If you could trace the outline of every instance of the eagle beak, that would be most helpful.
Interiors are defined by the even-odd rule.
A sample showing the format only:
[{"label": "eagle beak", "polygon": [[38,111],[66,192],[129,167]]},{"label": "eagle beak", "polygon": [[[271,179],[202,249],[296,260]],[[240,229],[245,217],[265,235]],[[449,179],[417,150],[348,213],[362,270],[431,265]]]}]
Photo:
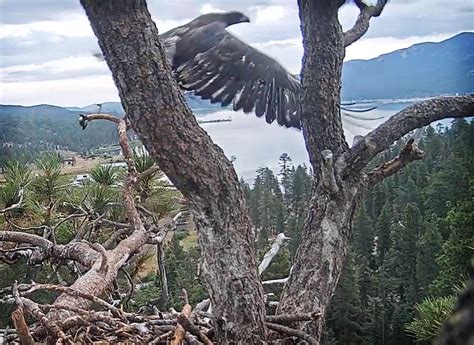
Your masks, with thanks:
[{"label": "eagle beak", "polygon": [[242,16],[241,22],[245,22],[250,23],[250,19],[246,16]]}]

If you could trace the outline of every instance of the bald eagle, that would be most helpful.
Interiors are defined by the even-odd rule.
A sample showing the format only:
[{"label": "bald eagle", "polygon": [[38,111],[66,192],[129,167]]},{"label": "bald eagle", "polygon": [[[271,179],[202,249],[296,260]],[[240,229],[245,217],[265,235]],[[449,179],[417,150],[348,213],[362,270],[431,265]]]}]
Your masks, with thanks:
[{"label": "bald eagle", "polygon": [[[301,122],[299,100],[302,89],[299,79],[290,73],[275,60],[239,39],[225,29],[230,26],[239,23],[250,22],[249,18],[240,12],[234,11],[223,13],[211,13],[202,15],[186,24],[170,30],[160,35],[160,40],[165,50],[167,59],[176,75],[180,87],[212,103],[220,103],[223,107],[232,104],[233,110],[237,111],[242,110],[246,113],[254,112],[258,118],[264,116],[267,123],[272,123],[276,120],[279,125],[301,129]],[[363,109],[346,108],[353,104],[342,104],[341,109],[357,112],[364,112],[374,109],[370,108]],[[347,117],[354,117],[365,120],[376,120],[371,118],[357,117],[351,114],[343,113]]]}]

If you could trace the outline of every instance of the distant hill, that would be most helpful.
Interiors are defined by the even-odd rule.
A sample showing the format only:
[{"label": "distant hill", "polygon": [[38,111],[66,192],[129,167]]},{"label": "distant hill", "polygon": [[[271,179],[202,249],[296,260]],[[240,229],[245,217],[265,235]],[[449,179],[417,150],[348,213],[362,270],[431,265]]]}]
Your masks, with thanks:
[{"label": "distant hill", "polygon": [[62,107],[51,105],[43,104],[41,105],[28,106],[14,105],[0,105],[0,117],[8,115],[15,116],[31,116],[40,119],[54,119],[68,117],[75,118],[80,111],[74,111],[66,109]]},{"label": "distant hill", "polygon": [[[218,110],[222,107],[218,104],[212,104],[208,101],[201,100],[200,98],[188,92],[189,93],[185,93],[185,99],[189,106],[193,111],[195,115],[199,117]],[[118,115],[123,115],[124,111],[122,106],[120,102],[106,102],[101,104],[101,112],[108,113]],[[71,111],[86,112],[95,112],[99,109],[97,103],[92,105],[86,106],[81,108],[75,107],[71,107],[65,108]]]},{"label": "distant hill", "polygon": [[[474,33],[462,33],[440,43],[422,43],[368,60],[354,60],[344,63],[342,97],[346,100],[402,99],[460,93],[474,93]],[[116,129],[111,123],[97,122],[86,131],[78,130],[78,114],[96,112],[99,107],[95,104],[84,107],[69,107],[65,108],[52,105],[43,104],[34,106],[0,105],[0,165],[9,157],[13,156],[28,160],[33,156],[34,152],[52,149],[64,149],[80,152],[87,152],[100,146],[112,144],[117,141]],[[196,115],[200,116],[221,109],[220,105],[204,101],[190,93],[185,93],[185,99]],[[122,116],[124,112],[120,102],[107,102],[102,104],[102,112]]]},{"label": "distant hill", "polygon": [[[342,82],[342,99],[347,100],[401,99],[434,96],[444,94],[467,93],[474,93],[474,33],[465,32],[438,43],[427,42],[414,45],[405,49],[398,50],[369,60],[352,60],[344,63]],[[75,116],[81,112],[89,113],[98,111],[98,106],[94,104],[84,107],[69,107],[65,108],[44,104],[30,107],[6,105],[0,105],[0,115],[27,115],[51,118],[62,116],[66,117]],[[188,92],[185,96],[186,101],[197,117],[221,109],[220,104],[212,104]],[[104,102],[101,111],[121,116],[124,112],[120,102]]]},{"label": "distant hill", "polygon": [[78,123],[78,111],[73,111],[60,107],[49,105],[24,106],[12,105],[0,105],[0,167],[9,159],[14,158],[19,160],[30,161],[41,151],[54,150],[69,150],[77,152],[86,153],[95,148],[117,142],[118,138],[116,128],[113,124],[103,121],[97,121],[85,131],[80,130]]},{"label": "distant hill", "polygon": [[444,94],[465,93],[474,93],[474,33],[465,32],[438,43],[422,43],[414,45],[408,48],[395,51],[370,60],[351,60],[344,64],[342,83],[342,99],[396,99],[433,96]]}]

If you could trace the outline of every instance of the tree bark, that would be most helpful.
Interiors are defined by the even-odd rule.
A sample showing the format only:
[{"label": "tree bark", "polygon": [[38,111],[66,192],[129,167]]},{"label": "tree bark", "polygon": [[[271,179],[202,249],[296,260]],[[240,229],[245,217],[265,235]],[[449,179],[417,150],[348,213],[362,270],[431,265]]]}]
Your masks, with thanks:
[{"label": "tree bark", "polygon": [[[348,151],[348,146],[345,140],[340,117],[340,84],[344,54],[344,37],[338,18],[339,1],[327,1],[299,0],[299,5],[303,42],[305,49],[302,74],[303,83],[302,116],[305,139],[311,163],[315,173],[315,178],[309,212],[305,223],[300,246],[297,251],[291,275],[283,291],[277,314],[288,314],[295,310],[299,312],[320,312],[324,315],[325,310],[335,290],[346,254],[353,214],[360,196],[357,186],[351,181],[341,181],[339,174],[339,169],[335,163],[336,159]],[[306,330],[319,340],[321,335],[323,322],[322,317],[306,325]]]},{"label": "tree bark", "polygon": [[[131,125],[159,166],[188,200],[197,226],[203,262],[202,271],[217,321],[216,334],[218,343],[264,343],[266,338],[264,319],[263,290],[258,278],[257,264],[251,223],[235,171],[220,149],[199,126],[186,105],[168,66],[158,38],[158,32],[148,13],[145,0],[81,0],[111,71]],[[362,139],[357,145],[350,149],[345,140],[340,115],[340,83],[346,43],[361,37],[370,18],[381,13],[374,13],[355,29],[360,30],[345,37],[338,19],[338,9],[345,2],[340,0],[298,0],[304,47],[302,79],[302,113],[303,133],[315,177],[308,215],[291,274],[285,287],[277,310],[277,314],[316,313],[323,315],[336,288],[346,254],[355,210],[368,185],[379,182],[386,176],[397,171],[418,157],[412,146],[396,160],[389,162],[371,175],[362,171],[372,157],[412,129],[428,124],[428,120],[469,113],[472,109],[472,96],[467,96],[459,107],[447,101],[444,108],[437,106],[435,115],[429,116],[416,107],[396,115],[389,121]],[[298,325],[311,335],[311,342],[318,343],[321,337],[323,321],[322,317]],[[380,12],[385,2],[380,0]]]},{"label": "tree bark", "polygon": [[347,150],[348,146],[345,139],[340,114],[340,97],[342,66],[345,53],[342,28],[338,20],[338,1],[330,0],[326,1],[298,0],[304,49],[303,63],[301,75],[303,89],[301,110],[303,126],[303,132],[310,161],[317,176],[322,159],[322,150],[330,150],[337,157]]},{"label": "tree bark", "polygon": [[[441,118],[468,116],[474,113],[474,96],[449,97],[430,100],[402,111],[363,138],[351,150],[345,141],[340,118],[340,85],[342,66],[346,45],[360,38],[367,29],[370,17],[379,16],[387,1],[380,0],[367,18],[363,17],[364,28],[355,27],[360,33],[351,32],[344,37],[337,15],[341,1],[335,0],[320,1],[314,0],[298,0],[304,48],[302,79],[303,86],[302,107],[303,132],[315,176],[308,213],[301,240],[290,277],[284,288],[276,314],[288,314],[295,310],[305,313],[320,312],[323,316],[335,290],[346,255],[352,228],[353,214],[368,186],[381,181],[413,161],[422,158],[422,153],[411,140],[398,157],[367,174],[362,170],[375,155],[412,130],[426,125]],[[323,318],[300,325],[319,342],[322,332]]]},{"label": "tree bark", "polygon": [[251,222],[244,200],[244,196],[232,165],[225,157],[222,150],[212,142],[206,132],[199,127],[194,117],[185,103],[172,73],[166,62],[164,53],[158,38],[158,31],[150,16],[144,0],[107,0],[101,1],[81,0],[111,71],[129,121],[141,140],[160,168],[186,198],[196,221],[203,262],[202,269],[204,281],[219,320],[216,334],[219,342],[263,343],[266,337],[264,314],[263,290],[258,278],[256,254],[253,244],[254,238]]}]

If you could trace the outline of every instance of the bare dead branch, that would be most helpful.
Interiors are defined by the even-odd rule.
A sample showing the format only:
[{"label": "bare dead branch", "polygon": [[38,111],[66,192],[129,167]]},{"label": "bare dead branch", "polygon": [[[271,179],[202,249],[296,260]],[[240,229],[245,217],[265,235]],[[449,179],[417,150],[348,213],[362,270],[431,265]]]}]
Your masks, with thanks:
[{"label": "bare dead branch", "polygon": [[0,261],[2,261],[10,265],[15,263],[22,258],[31,258],[35,250],[38,250],[38,248],[29,246],[23,246],[21,247],[8,249],[4,249],[0,248]]},{"label": "bare dead branch", "polygon": [[165,262],[165,254],[163,246],[163,242],[162,241],[158,243],[157,243],[156,247],[158,259],[158,265],[160,277],[161,287],[160,300],[160,304],[165,307],[168,303],[169,299],[169,293],[167,276]]},{"label": "bare dead branch", "polygon": [[131,227],[129,224],[112,221],[108,219],[104,218],[98,221],[101,223],[103,223],[108,225],[111,226],[118,228],[124,228],[128,230],[132,228]]},{"label": "bare dead branch", "polygon": [[377,167],[372,171],[367,174],[368,182],[368,187],[382,181],[385,178],[394,174],[410,163],[416,160],[421,160],[424,156],[424,152],[418,148],[415,142],[415,139],[411,138],[407,143],[398,156],[391,160]]},{"label": "bare dead branch", "polygon": [[262,284],[263,285],[281,284],[285,284],[288,281],[289,277],[285,277],[287,278],[278,279],[263,281]]},{"label": "bare dead branch", "polygon": [[284,324],[290,324],[294,322],[308,321],[312,321],[317,320],[321,318],[322,314],[318,312],[313,312],[315,313],[301,314],[280,315],[272,316],[266,316],[266,321],[271,323]]},{"label": "bare dead branch", "polygon": [[204,333],[202,333],[200,329],[195,325],[193,323],[188,317],[184,316],[184,314],[180,314],[178,317],[178,322],[184,329],[186,331],[197,337],[198,340],[203,343],[207,345],[211,345],[213,344]]},{"label": "bare dead branch", "polygon": [[470,116],[474,115],[474,94],[470,95],[460,96],[440,97],[420,102],[408,107],[394,115],[390,119],[368,134],[355,144],[347,154],[340,158],[341,163],[345,166],[346,175],[361,172],[375,155],[388,148],[394,142],[406,134],[413,130],[430,124],[435,121],[447,118],[457,118]]},{"label": "bare dead branch", "polygon": [[103,243],[103,247],[108,250],[113,248],[112,247],[116,244],[120,237],[130,232],[130,229],[126,228],[120,228],[122,229],[115,230],[109,238]]},{"label": "bare dead branch", "polygon": [[27,298],[21,297],[22,302],[25,308],[28,312],[30,314],[45,327],[52,336],[56,337],[59,341],[60,344],[62,341],[66,341],[68,343],[72,343],[71,341],[67,340],[68,338],[57,324],[53,321],[48,318],[40,309],[38,304]]},{"label": "bare dead branch", "polygon": [[8,212],[7,211],[4,215],[5,219],[10,225],[16,229],[24,231],[46,231],[49,227],[45,225],[33,226],[27,227],[23,227],[19,225],[12,221],[12,220],[8,214]]},{"label": "bare dead branch", "polygon": [[65,222],[75,218],[86,217],[87,215],[87,213],[77,214],[78,213],[74,213],[72,214],[71,214],[61,220],[56,224],[54,226],[52,231],[54,232],[59,226]]},{"label": "bare dead branch", "polygon": [[169,217],[165,217],[159,220],[156,225],[154,229],[150,230],[157,234],[149,238],[148,243],[153,244],[157,244],[162,243],[162,242],[165,238],[168,232],[174,228],[175,228],[176,224],[177,221],[182,214],[182,212],[177,213],[173,218]]},{"label": "bare dead branch", "polygon": [[203,300],[197,304],[196,305],[190,316],[191,320],[196,321],[197,317],[198,316],[200,312],[204,312],[209,308],[210,304],[210,299],[205,299]]},{"label": "bare dead branch", "polygon": [[[71,291],[61,290],[63,294],[57,298],[55,303],[62,304],[81,305],[90,303],[91,299],[90,296],[94,297],[102,293],[105,288],[115,280],[119,269],[125,264],[127,260],[143,246],[148,239],[149,235],[146,231],[135,204],[133,193],[133,187],[136,181],[137,173],[132,158],[132,154],[127,135],[127,122],[123,119],[119,119],[110,115],[102,114],[83,115],[81,118],[86,123],[90,120],[96,120],[100,119],[112,121],[117,124],[120,145],[126,162],[128,172],[126,182],[123,187],[123,204],[130,222],[130,228],[131,235],[124,239],[113,249],[104,253],[107,257],[108,269],[104,272],[98,267],[90,270],[83,275],[79,277],[69,289],[76,292],[75,294],[67,293]],[[60,313],[54,313],[53,318],[56,319],[68,316]],[[87,286],[88,295],[80,294]]]},{"label": "bare dead branch", "polygon": [[108,114],[90,114],[84,115],[86,114],[81,114],[80,117],[80,124],[83,129],[87,128],[87,123],[92,121],[99,120],[104,120],[112,122],[118,125],[124,120],[112,115]]},{"label": "bare dead branch", "polygon": [[52,256],[59,259],[67,259],[76,261],[86,267],[91,267],[98,257],[97,253],[84,243],[77,242],[73,242],[66,245],[58,245],[40,236],[21,232],[9,231],[0,231],[0,241],[22,243],[27,243],[38,247],[42,249],[41,255],[34,259],[38,261],[45,260]]},{"label": "bare dead branch", "polygon": [[126,314],[116,307],[105,301],[97,297],[87,293],[80,291],[74,289],[70,287],[62,286],[51,284],[39,284],[35,283],[30,285],[31,287],[26,291],[21,294],[22,296],[30,294],[35,291],[40,290],[45,290],[56,291],[64,293],[77,298],[77,297],[87,299],[109,310],[117,317],[123,318]]},{"label": "bare dead branch", "polygon": [[6,208],[2,209],[0,209],[0,214],[4,214],[4,213],[20,207],[23,202],[24,194],[24,190],[25,189],[21,188],[18,193],[19,201],[16,203]]},{"label": "bare dead branch", "polygon": [[317,345],[320,343],[314,338],[308,334],[303,332],[303,331],[298,330],[285,326],[273,323],[267,322],[266,325],[268,329],[287,335],[296,337],[301,339],[304,340],[310,344]]},{"label": "bare dead branch", "polygon": [[284,234],[285,233],[281,233],[279,234],[278,234],[273,243],[271,248],[270,249],[264,256],[259,266],[259,273],[260,275],[264,272],[271,262],[274,257],[276,256],[279,251],[282,244],[283,244],[284,240],[291,239]]},{"label": "bare dead branch", "polygon": [[388,0],[378,0],[376,5],[369,6],[365,4],[362,0],[355,0],[356,5],[360,8],[360,12],[357,19],[355,24],[351,29],[344,33],[344,46],[347,47],[355,42],[361,38],[367,31],[369,27],[371,18],[380,16],[385,6],[388,2]]},{"label": "bare dead branch", "polygon": [[128,310],[128,305],[132,295],[133,294],[135,289],[135,285],[132,278],[125,268],[121,266],[121,270],[125,276],[127,280],[129,287],[128,291],[125,297],[123,299],[122,297],[123,304]]},{"label": "bare dead branch", "polygon": [[[171,342],[171,345],[180,345],[183,340],[185,337],[186,332],[182,325],[181,326],[178,322],[174,335],[174,337]],[[189,318],[191,314],[192,308],[188,300],[187,292],[184,288],[182,291],[183,293],[183,297],[182,295],[185,304],[180,315],[185,316],[183,317]]]}]

